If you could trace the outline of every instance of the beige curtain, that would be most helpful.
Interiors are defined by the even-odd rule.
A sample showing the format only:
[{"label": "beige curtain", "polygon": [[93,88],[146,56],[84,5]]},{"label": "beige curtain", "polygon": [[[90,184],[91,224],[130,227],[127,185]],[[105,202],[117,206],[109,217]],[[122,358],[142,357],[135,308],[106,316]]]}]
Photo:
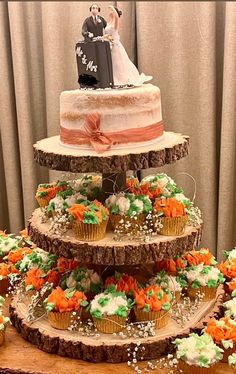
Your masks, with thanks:
[{"label": "beige curtain", "polygon": [[[131,59],[137,62],[140,71],[153,75],[153,83],[161,87],[163,112],[166,130],[184,133],[190,136],[190,155],[177,163],[162,169],[173,175],[184,172],[191,174],[197,180],[197,194],[196,203],[203,211],[204,225],[203,245],[209,247],[221,256],[223,249],[236,246],[236,194],[236,125],[236,5],[232,2],[122,2],[115,2],[123,12],[120,32],[122,41]],[[62,90],[77,88],[77,74],[74,53],[74,45],[81,36],[80,32],[83,19],[88,15],[90,2],[9,2],[0,4],[0,115],[0,187],[1,191],[0,208],[0,227],[15,232],[24,226],[35,206],[34,194],[38,183],[55,177],[55,172],[50,172],[38,166],[33,160],[32,144],[42,138],[58,134],[59,128],[59,95]],[[186,176],[177,174],[176,178],[189,194],[193,194],[193,182]],[[104,16],[108,16],[108,2],[99,2]],[[144,174],[154,171],[148,170]]]}]

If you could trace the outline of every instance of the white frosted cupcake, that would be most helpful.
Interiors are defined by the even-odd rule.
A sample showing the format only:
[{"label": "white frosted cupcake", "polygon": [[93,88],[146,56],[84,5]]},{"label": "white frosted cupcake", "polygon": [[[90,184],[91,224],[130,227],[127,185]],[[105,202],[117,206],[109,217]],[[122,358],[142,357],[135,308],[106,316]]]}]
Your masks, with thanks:
[{"label": "white frosted cupcake", "polygon": [[171,292],[175,297],[176,301],[179,301],[181,297],[182,287],[179,281],[178,282],[178,277],[171,275],[169,275],[163,270],[150,279],[149,283],[153,285],[158,285],[163,289],[165,290],[166,289]]},{"label": "white frosted cupcake", "polygon": [[207,266],[202,263],[198,264],[200,265],[188,267],[181,273],[185,275],[188,285],[187,293],[190,298],[195,299],[198,292],[204,294],[203,301],[207,301],[215,298],[216,296],[217,289],[220,284],[224,282],[224,278],[222,274],[219,269],[213,266]]},{"label": "white frosted cupcake", "polygon": [[11,251],[19,248],[19,242],[20,242],[19,238],[15,238],[14,236],[10,234],[8,235],[3,232],[0,232],[0,263],[4,256],[5,256]]},{"label": "white frosted cupcake", "polygon": [[110,215],[110,219],[113,229],[125,233],[139,231],[141,225],[145,222],[147,214],[149,214],[152,210],[152,205],[151,201],[147,196],[143,195],[136,195],[129,193],[122,193],[124,192],[118,194],[109,196],[109,197],[105,202],[105,206],[109,209]]},{"label": "white frosted cupcake", "polygon": [[176,339],[174,343],[176,344],[177,348],[176,355],[179,360],[179,369],[185,374],[211,374],[215,373],[215,367],[218,362],[223,358],[223,349],[219,348],[214,342],[210,335],[206,334],[199,336],[193,332],[189,337],[180,339]]},{"label": "white frosted cupcake", "polygon": [[121,331],[124,327],[129,314],[131,308],[133,304],[131,300],[126,297],[125,293],[116,291],[115,286],[110,286],[106,291],[95,296],[90,305],[90,312],[93,318],[94,323],[96,327],[100,332],[109,334],[114,333]]}]

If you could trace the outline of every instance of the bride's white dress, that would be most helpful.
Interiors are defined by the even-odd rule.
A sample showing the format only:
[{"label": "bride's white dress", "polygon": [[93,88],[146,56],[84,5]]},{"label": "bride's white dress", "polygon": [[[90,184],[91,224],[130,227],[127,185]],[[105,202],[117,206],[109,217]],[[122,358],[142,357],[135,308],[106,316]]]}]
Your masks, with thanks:
[{"label": "bride's white dress", "polygon": [[108,24],[105,29],[105,34],[111,35],[113,40],[111,53],[113,69],[113,73],[114,85],[125,85],[129,84],[133,85],[138,86],[152,79],[152,77],[144,75],[139,73],[138,69],[136,67],[129,58],[127,54],[125,49],[120,41],[120,37],[118,31],[113,26]]}]

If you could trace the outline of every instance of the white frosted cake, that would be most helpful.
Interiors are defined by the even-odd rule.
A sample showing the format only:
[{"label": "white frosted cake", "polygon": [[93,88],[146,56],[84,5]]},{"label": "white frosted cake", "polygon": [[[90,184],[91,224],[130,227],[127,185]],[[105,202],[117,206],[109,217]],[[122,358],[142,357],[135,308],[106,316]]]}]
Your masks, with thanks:
[{"label": "white frosted cake", "polygon": [[163,134],[164,128],[162,120],[161,102],[160,89],[152,84],[145,84],[141,86],[128,89],[86,90],[80,89],[62,92],[60,99],[60,139],[62,144],[74,146],[90,145],[98,152],[103,152],[118,144],[137,143],[149,142],[158,138]]}]

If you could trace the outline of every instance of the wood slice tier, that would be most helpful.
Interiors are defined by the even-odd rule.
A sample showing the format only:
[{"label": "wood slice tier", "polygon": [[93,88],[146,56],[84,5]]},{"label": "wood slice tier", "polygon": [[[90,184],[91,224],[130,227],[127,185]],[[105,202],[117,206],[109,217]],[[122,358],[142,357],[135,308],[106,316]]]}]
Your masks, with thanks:
[{"label": "wood slice tier", "polygon": [[60,142],[59,136],[50,137],[37,142],[34,146],[34,159],[42,166],[52,169],[77,173],[95,172],[106,173],[117,173],[129,170],[137,170],[160,167],[174,162],[188,155],[189,145],[189,137],[179,134],[171,132],[165,132],[163,136],[150,144],[146,145],[139,144],[132,147],[128,144],[120,149],[115,146],[112,149],[101,154],[96,153],[92,148],[87,148],[79,147],[75,148],[63,146]]},{"label": "wood slice tier", "polygon": [[[49,324],[46,317],[31,324],[26,321],[27,315],[27,306],[13,299],[13,301],[9,308],[11,321],[13,325],[22,336],[24,338],[45,352],[57,354],[62,356],[94,362],[99,362],[104,361],[114,363],[124,362],[128,360],[127,348],[134,349],[137,342],[141,341],[141,345],[146,348],[141,354],[144,360],[148,360],[158,358],[162,355],[166,355],[174,352],[174,346],[172,342],[175,338],[184,336],[193,331],[200,332],[202,328],[210,318],[220,315],[220,308],[224,293],[223,288],[219,287],[216,299],[206,303],[202,303],[197,311],[183,327],[176,323],[172,318],[166,327],[159,329],[156,335],[146,338],[136,338],[132,337],[123,339],[118,335],[102,334],[96,338],[89,336],[82,336],[80,333],[53,329]],[[140,353],[137,352],[137,359],[140,359]]]},{"label": "wood slice tier", "polygon": [[114,232],[107,232],[106,237],[100,241],[92,242],[83,242],[75,238],[72,231],[68,230],[64,236],[51,234],[49,233],[49,222],[41,223],[42,212],[40,208],[37,208],[29,221],[28,231],[32,241],[40,247],[47,251],[62,257],[73,258],[84,264],[105,265],[129,265],[150,264],[166,258],[171,258],[193,249],[200,244],[202,232],[202,226],[195,227],[187,226],[183,235],[179,236],[166,236],[158,235],[154,237],[147,243],[132,241],[123,241],[119,242],[113,239]]}]

